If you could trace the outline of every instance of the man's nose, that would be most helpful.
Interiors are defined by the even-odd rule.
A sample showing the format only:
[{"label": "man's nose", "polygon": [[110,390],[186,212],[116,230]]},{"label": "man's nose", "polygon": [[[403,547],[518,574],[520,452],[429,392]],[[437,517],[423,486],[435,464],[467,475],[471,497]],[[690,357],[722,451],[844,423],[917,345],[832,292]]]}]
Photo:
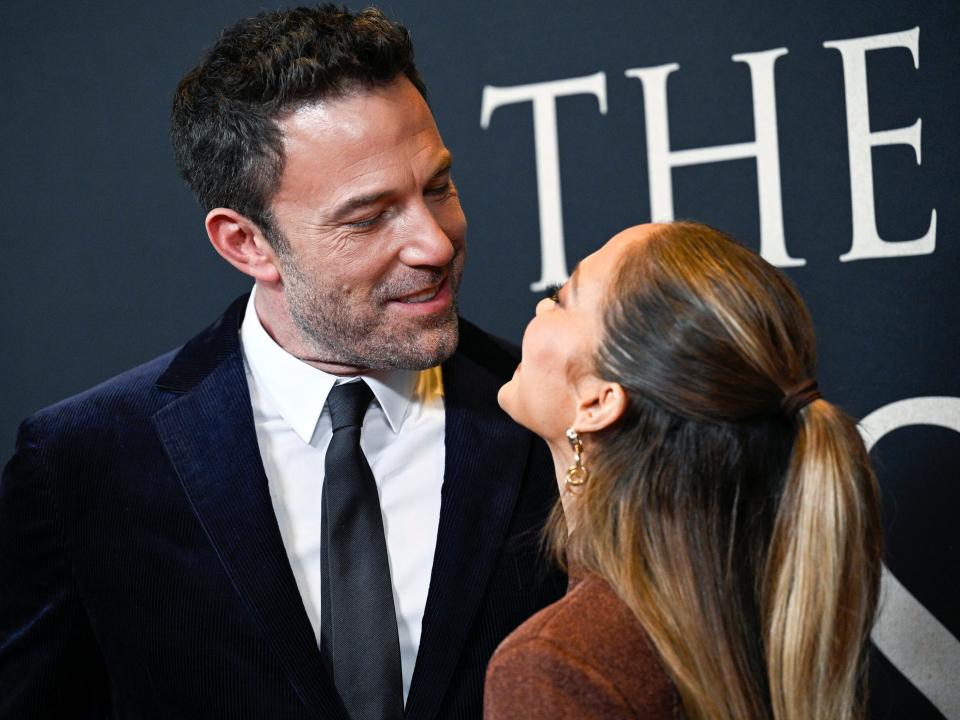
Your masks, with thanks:
[{"label": "man's nose", "polygon": [[424,206],[418,206],[411,209],[407,230],[408,236],[401,255],[403,262],[409,266],[422,266],[443,267],[449,264],[456,252],[452,240],[428,208]]}]

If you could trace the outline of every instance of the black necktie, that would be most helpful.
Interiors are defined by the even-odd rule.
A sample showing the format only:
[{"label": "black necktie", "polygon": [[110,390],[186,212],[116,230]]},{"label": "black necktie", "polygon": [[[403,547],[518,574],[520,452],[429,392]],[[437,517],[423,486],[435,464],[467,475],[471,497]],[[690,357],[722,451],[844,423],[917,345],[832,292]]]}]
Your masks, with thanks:
[{"label": "black necktie", "polygon": [[352,720],[399,720],[403,714],[402,684],[398,633],[389,566],[378,492],[373,475],[360,446],[361,425],[373,394],[365,382],[359,381],[334,386],[327,399],[333,430],[325,461],[325,476],[322,493],[321,593],[321,649],[330,664],[338,693]]}]

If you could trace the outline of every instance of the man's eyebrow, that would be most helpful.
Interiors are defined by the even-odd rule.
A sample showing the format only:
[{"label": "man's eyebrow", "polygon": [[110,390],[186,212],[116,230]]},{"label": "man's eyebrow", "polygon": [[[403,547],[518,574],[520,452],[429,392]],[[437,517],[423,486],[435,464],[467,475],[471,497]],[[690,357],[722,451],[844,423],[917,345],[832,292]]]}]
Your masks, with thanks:
[{"label": "man's eyebrow", "polygon": [[367,195],[363,195],[350,198],[339,205],[332,213],[331,218],[335,222],[346,218],[358,209],[374,204],[390,194],[388,190]]},{"label": "man's eyebrow", "polygon": [[431,180],[449,171],[452,167],[453,161],[453,157],[449,150],[444,149],[442,152],[435,170],[431,176]]},{"label": "man's eyebrow", "polygon": [[[376,203],[391,194],[389,190],[349,198],[338,206],[331,214],[331,219],[335,222],[343,220],[357,210]],[[452,154],[447,150],[443,150],[435,170],[431,176],[431,180],[447,172],[451,169],[453,161]]]}]

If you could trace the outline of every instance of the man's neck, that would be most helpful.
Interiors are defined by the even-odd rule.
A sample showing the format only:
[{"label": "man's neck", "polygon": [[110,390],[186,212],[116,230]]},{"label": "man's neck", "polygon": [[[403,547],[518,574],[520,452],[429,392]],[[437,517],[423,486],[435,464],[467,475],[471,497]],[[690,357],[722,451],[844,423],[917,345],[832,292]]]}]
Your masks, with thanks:
[{"label": "man's neck", "polygon": [[290,315],[281,292],[277,289],[257,283],[254,301],[254,306],[261,325],[265,331],[283,350],[300,360],[328,374],[347,377],[362,375],[369,372],[370,368],[356,366],[317,356],[316,351],[304,342]]}]

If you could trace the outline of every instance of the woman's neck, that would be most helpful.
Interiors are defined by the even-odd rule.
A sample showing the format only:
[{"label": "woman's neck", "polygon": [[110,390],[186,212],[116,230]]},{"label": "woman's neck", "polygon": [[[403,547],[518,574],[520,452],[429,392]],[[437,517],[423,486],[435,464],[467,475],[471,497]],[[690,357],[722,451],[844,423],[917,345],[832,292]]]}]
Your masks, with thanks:
[{"label": "woman's neck", "polygon": [[567,469],[573,464],[573,453],[564,439],[563,444],[548,442],[548,446],[553,460],[556,482],[565,517],[567,518],[568,532],[572,529],[571,520],[575,496],[566,482]]}]

